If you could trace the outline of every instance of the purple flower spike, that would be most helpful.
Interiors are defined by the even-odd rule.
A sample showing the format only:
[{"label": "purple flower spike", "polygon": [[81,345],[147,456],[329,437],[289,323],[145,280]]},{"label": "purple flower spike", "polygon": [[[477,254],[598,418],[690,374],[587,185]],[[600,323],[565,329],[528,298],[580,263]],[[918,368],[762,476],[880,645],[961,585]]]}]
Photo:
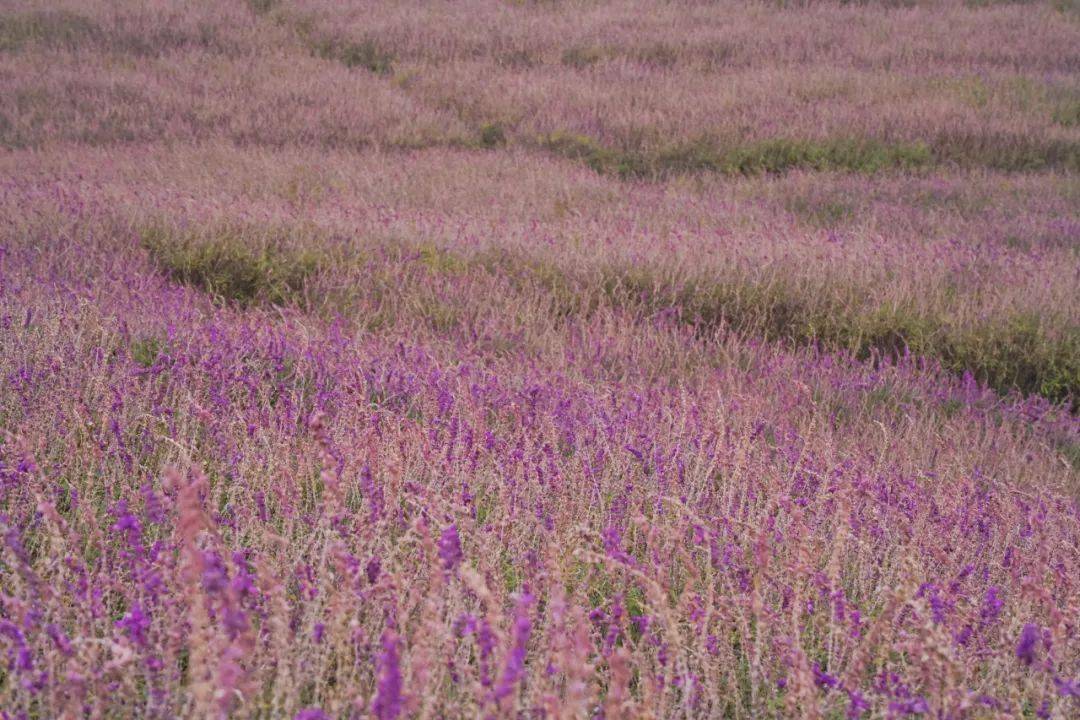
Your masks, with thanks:
[{"label": "purple flower spike", "polygon": [[518,604],[514,626],[514,645],[512,649],[499,684],[495,691],[495,699],[500,700],[511,695],[515,690],[524,673],[526,650],[532,627],[528,612],[528,608],[534,598],[526,592]]},{"label": "purple flower spike", "polygon": [[402,680],[399,666],[398,643],[396,636],[390,631],[385,631],[382,636],[381,643],[382,650],[377,658],[378,672],[378,682],[377,691],[372,704],[372,711],[378,720],[393,720],[399,717],[402,711]]},{"label": "purple flower spike", "polygon": [[146,642],[146,633],[150,627],[150,621],[149,617],[145,615],[140,605],[136,602],[129,611],[123,618],[115,623],[116,627],[125,631],[131,641],[138,646],[145,646]]},{"label": "purple flower spike", "polygon": [[1036,648],[1039,641],[1039,629],[1037,625],[1029,623],[1024,626],[1015,650],[1016,657],[1024,664],[1030,666],[1036,660]]},{"label": "purple flower spike", "polygon": [[862,716],[864,712],[870,709],[870,704],[860,692],[856,690],[848,691],[849,699],[849,706],[846,715],[849,720],[856,720]]},{"label": "purple flower spike", "polygon": [[448,571],[452,571],[459,565],[463,558],[460,540],[457,530],[456,524],[450,524],[441,534],[438,543],[438,551],[444,567]]}]

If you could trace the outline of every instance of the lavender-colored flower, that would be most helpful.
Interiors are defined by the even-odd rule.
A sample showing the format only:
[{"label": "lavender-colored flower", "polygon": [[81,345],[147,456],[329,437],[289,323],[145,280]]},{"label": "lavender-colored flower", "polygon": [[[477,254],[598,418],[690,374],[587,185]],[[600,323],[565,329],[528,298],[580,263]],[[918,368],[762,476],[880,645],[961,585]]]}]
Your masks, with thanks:
[{"label": "lavender-colored flower", "polygon": [[165,517],[165,510],[161,498],[155,493],[151,484],[145,483],[140,489],[143,499],[146,519],[152,523],[160,523],[164,521]]},{"label": "lavender-colored flower", "polygon": [[320,708],[307,708],[300,711],[295,715],[293,720],[330,720],[329,716]]},{"label": "lavender-colored flower", "polygon": [[448,571],[452,571],[459,565],[463,558],[462,550],[459,536],[457,530],[456,524],[451,524],[442,531],[437,544],[439,555],[442,561],[444,569]]},{"label": "lavender-colored flower", "polygon": [[821,668],[818,663],[814,663],[812,667],[815,682],[819,687],[826,688],[834,688],[838,686],[840,681],[836,676],[830,674]]},{"label": "lavender-colored flower", "polygon": [[859,690],[848,690],[849,705],[845,716],[850,720],[856,720],[861,717],[864,712],[870,709],[871,705]]},{"label": "lavender-colored flower", "polygon": [[1036,650],[1040,636],[1040,630],[1038,626],[1029,622],[1024,627],[1022,631],[1015,650],[1016,657],[1025,665],[1029,665],[1033,664],[1036,658]]},{"label": "lavender-colored flower", "polygon": [[142,527],[135,515],[130,512],[126,501],[121,500],[114,506],[112,511],[116,520],[111,528],[114,532],[123,533],[126,539],[127,544],[131,547],[137,546],[141,542]]},{"label": "lavender-colored flower", "polygon": [[714,656],[718,656],[720,652],[719,638],[715,635],[711,634],[706,637],[706,648],[710,655]]},{"label": "lavender-colored flower", "polygon": [[381,643],[381,651],[377,657],[378,676],[376,693],[372,703],[372,712],[378,720],[393,720],[400,716],[403,708],[402,687],[402,680],[399,664],[397,636],[391,631],[387,630],[382,634]]},{"label": "lavender-colored flower", "polygon": [[228,574],[220,556],[214,552],[202,552],[202,568],[201,581],[204,591],[210,594],[221,593],[228,585]]},{"label": "lavender-colored flower", "polygon": [[1063,697],[1080,698],[1080,679],[1059,678],[1054,678],[1054,683],[1057,689],[1059,695]]},{"label": "lavender-colored flower", "polygon": [[526,592],[519,601],[514,624],[514,643],[507,661],[500,681],[494,692],[495,699],[500,700],[512,694],[524,673],[527,645],[531,632],[531,621],[528,614],[528,607],[532,601],[532,596]]},{"label": "lavender-colored flower", "polygon": [[234,607],[227,607],[223,613],[222,624],[229,638],[234,639],[248,630],[248,619],[246,613],[241,609]]},{"label": "lavender-colored flower", "polygon": [[622,546],[622,539],[621,534],[615,526],[610,525],[603,530],[602,535],[603,546],[606,553],[611,558],[627,564],[633,564],[633,558],[628,555],[624,550]]},{"label": "lavender-colored flower", "polygon": [[71,655],[73,651],[73,647],[65,632],[59,628],[56,624],[50,623],[46,628],[47,633],[57,649],[67,656]]},{"label": "lavender-colored flower", "polygon": [[144,612],[140,604],[136,602],[122,619],[116,622],[115,626],[125,631],[131,641],[138,646],[145,646],[146,642],[146,633],[149,629],[151,625],[151,620]]},{"label": "lavender-colored flower", "polygon": [[918,697],[909,699],[889,702],[889,712],[896,714],[922,715],[929,711],[929,706],[925,699],[921,697]]},{"label": "lavender-colored flower", "polygon": [[241,551],[233,554],[233,562],[235,570],[230,586],[237,596],[243,599],[255,593],[257,588],[254,576],[248,571],[246,559]]},{"label": "lavender-colored flower", "polygon": [[18,648],[17,657],[15,664],[15,668],[21,672],[26,673],[30,672],[34,669],[33,656],[29,647],[24,645]]},{"label": "lavender-colored flower", "polygon": [[987,590],[980,613],[981,620],[984,625],[991,623],[999,616],[1004,606],[1004,601],[999,596],[1000,591],[998,587],[994,586],[990,586]]},{"label": "lavender-colored flower", "polygon": [[373,557],[366,563],[365,570],[365,575],[369,584],[374,584],[378,579],[381,568],[381,563],[379,557]]}]

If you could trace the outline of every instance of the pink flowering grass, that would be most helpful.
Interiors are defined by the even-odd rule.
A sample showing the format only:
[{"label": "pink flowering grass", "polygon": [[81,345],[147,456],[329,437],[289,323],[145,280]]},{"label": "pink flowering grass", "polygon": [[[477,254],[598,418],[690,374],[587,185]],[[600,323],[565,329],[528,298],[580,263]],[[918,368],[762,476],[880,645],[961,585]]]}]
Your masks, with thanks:
[{"label": "pink flowering grass", "polygon": [[1080,377],[1075,104],[1077,19],[1068,3],[766,3],[750,5],[590,3],[365,4],[362,13],[332,2],[3,4],[0,17],[0,227],[0,717],[427,718],[1073,717],[1080,709],[1080,425],[1075,410]]}]

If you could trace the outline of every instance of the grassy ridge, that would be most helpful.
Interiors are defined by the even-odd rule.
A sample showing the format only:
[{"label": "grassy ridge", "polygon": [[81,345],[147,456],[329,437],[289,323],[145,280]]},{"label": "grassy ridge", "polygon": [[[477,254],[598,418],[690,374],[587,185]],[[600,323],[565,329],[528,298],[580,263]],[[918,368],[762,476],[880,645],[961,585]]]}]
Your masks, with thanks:
[{"label": "grassy ridge", "polygon": [[598,172],[629,178],[661,178],[684,173],[705,171],[733,175],[779,174],[794,169],[872,173],[890,170],[911,170],[944,164],[966,167],[984,167],[1005,171],[1025,171],[1056,168],[1072,171],[1080,170],[1080,143],[1061,141],[1040,141],[1021,137],[999,138],[974,135],[944,136],[935,142],[889,143],[869,138],[833,138],[818,140],[775,138],[744,144],[725,145],[706,139],[674,143],[655,149],[621,150],[604,146],[586,135],[558,132],[540,138],[539,145],[555,154],[581,161]]},{"label": "grassy ridge", "polygon": [[[968,372],[999,392],[1019,391],[1061,401],[1080,396],[1080,328],[1073,326],[1053,335],[1033,315],[1020,313],[965,326],[902,304],[884,303],[869,307],[857,301],[858,288],[816,288],[772,278],[767,280],[703,275],[692,277],[665,267],[645,268],[621,262],[569,267],[502,248],[467,255],[427,244],[414,248],[399,248],[399,254],[412,252],[429,275],[451,278],[478,274],[511,279],[521,295],[544,291],[559,315],[589,314],[602,304],[642,319],[664,311],[706,335],[723,328],[785,344],[820,344],[828,349],[849,351],[861,358],[896,357],[908,352],[936,360],[954,373]],[[139,233],[155,264],[175,281],[189,284],[230,302],[310,303],[311,281],[318,274],[349,274],[367,262],[366,255],[333,253],[317,245],[298,247],[279,236],[247,233],[234,228],[199,234],[176,233],[163,226],[149,226]],[[467,315],[431,299],[413,308],[436,328],[449,331]],[[348,316],[347,296],[335,296],[332,309]]]}]

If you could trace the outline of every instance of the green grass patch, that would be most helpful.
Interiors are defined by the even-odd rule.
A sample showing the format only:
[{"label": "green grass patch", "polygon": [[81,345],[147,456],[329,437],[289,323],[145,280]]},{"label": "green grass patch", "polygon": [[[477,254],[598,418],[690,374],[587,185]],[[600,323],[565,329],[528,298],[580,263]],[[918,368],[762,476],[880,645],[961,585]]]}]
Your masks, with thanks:
[{"label": "green grass patch", "polygon": [[806,224],[822,228],[832,228],[849,221],[854,217],[856,208],[853,204],[837,200],[812,198],[801,196],[793,196],[785,199],[784,204],[785,209]]},{"label": "green grass patch", "polygon": [[165,343],[158,338],[150,336],[136,339],[131,342],[130,353],[133,361],[145,368],[151,367],[157,361],[164,351],[165,347]]},{"label": "green grass patch", "polygon": [[[950,132],[939,135],[934,142],[888,142],[864,138],[829,138],[818,140],[791,138],[774,138],[748,143],[726,145],[705,137],[653,147],[618,148],[606,146],[588,135],[559,131],[538,138],[538,144],[554,154],[581,161],[597,172],[627,178],[661,179],[672,176],[700,172],[714,172],[735,176],[778,175],[796,169],[870,174],[893,170],[909,170],[944,165],[987,168],[1009,172],[1022,172],[1049,169],[1080,171],[1080,143],[1069,139],[1033,137],[1019,134]],[[1055,114],[1055,121],[1067,125],[1075,124],[1078,111],[1076,104],[1061,103]]]},{"label": "green grass patch", "polygon": [[568,48],[562,53],[561,60],[564,65],[580,70],[591,66],[602,60],[605,56],[604,49],[594,46],[579,45]]},{"label": "green grass patch", "polygon": [[722,167],[730,173],[752,174],[765,173],[780,173],[796,168],[819,170],[835,170],[871,173],[894,168],[906,169],[929,165],[932,159],[930,149],[923,143],[887,143],[865,139],[842,138],[817,141],[778,138],[766,140],[735,148],[725,152]]},{"label": "green grass patch", "polygon": [[1039,0],[964,0],[964,6],[971,8],[988,8],[997,6],[1014,5],[1026,5],[1035,4]]},{"label": "green grass patch", "polygon": [[982,167],[1009,172],[1021,172],[1048,169],[1059,169],[1076,172],[1080,170],[1080,142],[1061,138],[1050,138],[1003,132],[964,132],[959,131],[940,134],[934,144],[934,158],[940,164],[952,164],[964,167]]},{"label": "green grass patch", "polygon": [[677,308],[683,320],[707,331],[722,327],[792,345],[819,344],[828,349],[847,350],[863,360],[875,357],[895,358],[906,352],[935,359],[947,370],[957,373],[967,371],[1000,393],[1016,390],[1058,401],[1080,398],[1080,327],[1070,327],[1055,335],[1043,327],[1036,316],[1021,314],[972,326],[955,326],[945,318],[918,312],[910,307],[888,304],[869,310],[841,292],[830,293],[780,282],[761,283],[749,280],[692,280],[675,282],[650,269],[611,266],[602,271],[601,288],[611,304],[650,314],[666,308]]},{"label": "green grass patch", "polygon": [[274,9],[278,4],[278,0],[247,0],[249,6],[256,15],[262,15],[267,13]]},{"label": "green grass patch", "polygon": [[966,371],[1002,394],[1014,390],[1058,401],[1080,398],[1080,327],[1070,326],[1056,332],[1044,326],[1036,316],[1023,314],[988,319],[979,324],[958,325],[946,317],[901,304],[866,305],[858,288],[822,287],[785,282],[779,279],[719,278],[703,275],[688,278],[663,267],[641,267],[617,261],[603,266],[570,269],[501,248],[473,255],[458,255],[444,248],[420,247],[420,260],[431,273],[455,275],[482,272],[506,278],[525,295],[541,290],[549,295],[556,317],[586,316],[604,305],[644,318],[674,308],[680,321],[705,335],[722,328],[793,346],[817,344],[829,350],[846,350],[863,360],[898,357],[907,352],[937,360],[946,370],[959,374]]},{"label": "green grass patch", "polygon": [[468,270],[470,263],[464,258],[448,249],[442,248],[432,243],[424,243],[419,246],[418,251],[420,261],[427,269],[436,274],[447,275],[459,275],[464,273]]},{"label": "green grass patch", "polygon": [[1055,123],[1067,127],[1074,127],[1080,125],[1080,98],[1070,98],[1058,101],[1054,107],[1052,114],[1052,118]]},{"label": "green grass patch", "polygon": [[501,123],[494,122],[481,125],[479,132],[479,145],[484,148],[493,149],[505,145],[506,141],[506,133]]},{"label": "green grass patch", "polygon": [[186,233],[174,231],[162,226],[149,226],[140,232],[142,244],[157,267],[174,281],[193,286],[223,300],[249,304],[257,301],[281,304],[295,303],[302,298],[307,282],[327,259],[318,251],[289,248],[281,238],[273,235],[246,233],[243,229],[227,228],[201,233]]},{"label": "green grass patch", "polygon": [[313,48],[317,55],[324,58],[337,61],[349,68],[361,68],[373,73],[384,75],[390,75],[393,70],[394,56],[382,48],[373,40],[352,41],[335,39],[324,39],[313,42]]},{"label": "green grass patch", "polygon": [[670,144],[652,149],[623,150],[606,147],[591,137],[575,133],[556,132],[540,138],[540,144],[555,154],[582,161],[598,172],[632,178],[658,178],[687,173],[709,171],[732,175],[780,174],[795,169],[873,173],[889,169],[909,169],[932,164],[933,156],[928,146],[920,143],[885,143],[872,140],[843,138],[818,141],[780,138],[739,145],[723,146],[709,139],[698,139]]},{"label": "green grass patch", "polygon": [[65,10],[42,10],[14,15],[0,16],[0,51],[17,51],[28,45],[39,44],[54,48],[73,49],[87,42],[99,40],[105,34],[101,27],[90,18]]},{"label": "green grass patch", "polygon": [[674,66],[678,63],[680,56],[680,48],[667,43],[659,42],[647,46],[634,48],[629,51],[629,57],[641,64],[658,68],[669,68]]}]

